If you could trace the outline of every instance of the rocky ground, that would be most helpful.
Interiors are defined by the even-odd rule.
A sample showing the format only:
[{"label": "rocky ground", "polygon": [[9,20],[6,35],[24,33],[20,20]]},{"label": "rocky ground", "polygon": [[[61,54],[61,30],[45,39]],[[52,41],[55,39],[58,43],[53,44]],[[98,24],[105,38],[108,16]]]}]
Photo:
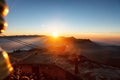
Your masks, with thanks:
[{"label": "rocky ground", "polygon": [[[65,56],[57,55],[56,54],[49,52],[44,51],[46,52],[44,52],[40,50],[34,50],[36,51],[32,50],[34,51],[30,50],[32,51],[27,51],[23,53],[23,50],[22,52],[20,51],[18,55],[18,51],[16,55],[16,53],[10,54],[10,56],[15,58],[23,64],[23,63],[26,64],[36,64],[40,63],[45,64],[52,64],[56,65],[61,68],[73,74],[73,75],[77,75],[79,77],[83,80],[120,80],[120,69],[115,67],[110,66],[95,62],[96,61],[92,61],[85,57],[81,55],[77,56],[78,64],[78,72],[79,73],[75,74],[75,61],[76,57],[73,53],[73,55],[63,55]],[[29,54],[30,52],[31,54],[31,56],[28,56]],[[20,56],[22,56],[23,55],[22,59]],[[25,57],[27,56],[29,57],[30,58]],[[12,62],[13,61],[11,57]]]}]

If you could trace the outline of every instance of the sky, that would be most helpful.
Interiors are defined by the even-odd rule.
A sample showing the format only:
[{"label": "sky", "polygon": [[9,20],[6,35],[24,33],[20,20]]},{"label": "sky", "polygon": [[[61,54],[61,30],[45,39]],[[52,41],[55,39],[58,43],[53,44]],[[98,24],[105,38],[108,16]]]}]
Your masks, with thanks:
[{"label": "sky", "polygon": [[56,32],[60,34],[60,35],[64,35],[71,36],[71,35],[84,38],[87,37],[94,37],[99,38],[97,37],[103,38],[104,35],[104,37],[113,39],[114,38],[118,40],[119,39],[120,41],[120,0],[6,0],[9,7],[9,13],[6,17],[6,21],[8,22],[8,27],[5,33],[3,34],[12,35],[29,35],[39,34],[37,35],[46,34],[51,34],[52,32]]}]

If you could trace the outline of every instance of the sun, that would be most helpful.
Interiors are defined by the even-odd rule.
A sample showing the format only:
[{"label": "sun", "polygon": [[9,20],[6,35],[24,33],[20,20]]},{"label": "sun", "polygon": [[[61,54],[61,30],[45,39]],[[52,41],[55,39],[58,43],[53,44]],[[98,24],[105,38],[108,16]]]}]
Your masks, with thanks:
[{"label": "sun", "polygon": [[58,33],[54,32],[53,31],[52,35],[54,38],[58,38],[59,37]]}]

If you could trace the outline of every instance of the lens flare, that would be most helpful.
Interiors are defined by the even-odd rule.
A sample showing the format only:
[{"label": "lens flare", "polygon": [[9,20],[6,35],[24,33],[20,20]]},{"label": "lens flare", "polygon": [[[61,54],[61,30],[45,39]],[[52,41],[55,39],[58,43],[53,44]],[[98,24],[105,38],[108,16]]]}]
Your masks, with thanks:
[{"label": "lens flare", "polygon": [[54,38],[58,38],[59,37],[58,33],[54,32],[53,31],[52,35]]}]

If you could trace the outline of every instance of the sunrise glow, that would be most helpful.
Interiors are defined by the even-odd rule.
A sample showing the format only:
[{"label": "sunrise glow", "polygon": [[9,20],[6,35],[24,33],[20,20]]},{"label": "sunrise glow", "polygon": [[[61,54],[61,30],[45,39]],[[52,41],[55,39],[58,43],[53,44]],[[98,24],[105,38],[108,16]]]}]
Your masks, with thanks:
[{"label": "sunrise glow", "polygon": [[54,38],[58,38],[59,37],[58,33],[54,32],[53,31],[52,35]]}]

